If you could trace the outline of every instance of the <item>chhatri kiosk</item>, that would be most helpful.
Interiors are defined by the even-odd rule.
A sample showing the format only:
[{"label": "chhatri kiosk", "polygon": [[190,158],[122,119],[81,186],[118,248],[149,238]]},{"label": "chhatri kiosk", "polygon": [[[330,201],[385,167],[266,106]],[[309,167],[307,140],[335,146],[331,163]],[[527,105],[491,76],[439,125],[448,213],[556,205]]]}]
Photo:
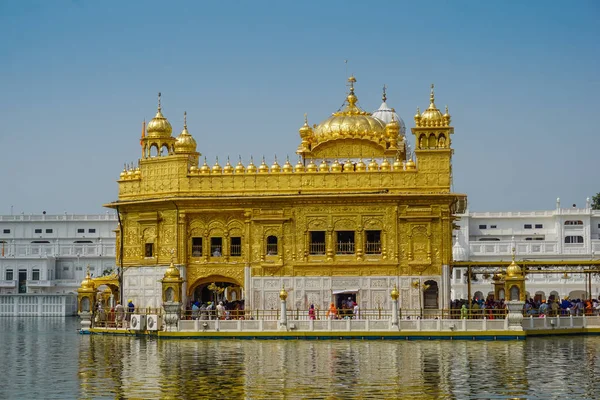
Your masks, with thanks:
[{"label": "chhatri kiosk", "polygon": [[[467,196],[451,192],[452,128],[448,110],[443,114],[435,105],[432,85],[429,108],[414,115],[415,153],[408,147],[403,120],[385,102],[372,114],[359,108],[354,86],[356,78],[349,77],[349,92],[341,109],[319,124],[310,126],[306,118],[299,130],[298,162],[254,160],[208,164],[198,150],[207,153],[211,146],[197,144],[184,121],[182,133],[173,137],[171,125],[161,110],[160,97],[157,113],[142,132],[140,165],[126,167],[120,175],[118,200],[105,205],[118,211],[117,266],[122,266],[122,299],[132,299],[137,307],[160,307],[166,299],[163,292],[165,273],[172,262],[182,278],[180,299],[185,306],[192,300],[212,301],[217,290],[230,301],[244,300],[246,309],[278,309],[282,286],[288,292],[288,308],[306,309],[312,304],[321,309],[349,297],[363,309],[390,308],[390,290],[396,286],[402,308],[449,308],[453,215],[464,212]],[[171,268],[168,277],[178,280]],[[206,143],[198,132],[199,143]]]}]

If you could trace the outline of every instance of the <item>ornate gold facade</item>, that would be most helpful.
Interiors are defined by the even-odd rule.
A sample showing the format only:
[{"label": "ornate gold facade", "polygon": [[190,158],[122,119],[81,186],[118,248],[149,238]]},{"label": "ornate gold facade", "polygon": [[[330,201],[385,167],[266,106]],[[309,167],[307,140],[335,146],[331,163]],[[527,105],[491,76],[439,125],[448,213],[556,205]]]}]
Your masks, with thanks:
[{"label": "ornate gold facade", "polygon": [[[198,285],[217,280],[246,287],[252,279],[263,277],[398,277],[442,276],[442,267],[450,265],[452,254],[452,228],[453,214],[464,211],[466,196],[451,192],[451,137],[453,133],[448,112],[442,115],[435,105],[432,87],[429,109],[415,116],[416,127],[412,129],[417,142],[413,158],[407,151],[406,138],[399,133],[399,123],[393,120],[387,124],[358,108],[353,79],[344,109],[317,126],[309,127],[307,120],[300,129],[299,162],[294,166],[288,159],[280,165],[276,159],[269,167],[264,159],[257,166],[252,159],[248,165],[227,161],[222,167],[218,160],[210,167],[205,159],[201,166],[195,142],[184,123],[184,130],[177,138],[171,137],[171,125],[162,114],[161,107],[142,135],[142,157],[137,168],[126,166],[119,178],[119,200],[106,206],[119,210],[120,228],[117,234],[117,266],[121,261],[125,268],[166,267],[170,262],[173,249],[175,264],[181,266],[187,283],[186,295],[190,296]],[[315,231],[323,238],[323,251],[314,251]],[[340,242],[340,231],[354,240],[347,246]],[[377,237],[376,249],[365,241]]]}]

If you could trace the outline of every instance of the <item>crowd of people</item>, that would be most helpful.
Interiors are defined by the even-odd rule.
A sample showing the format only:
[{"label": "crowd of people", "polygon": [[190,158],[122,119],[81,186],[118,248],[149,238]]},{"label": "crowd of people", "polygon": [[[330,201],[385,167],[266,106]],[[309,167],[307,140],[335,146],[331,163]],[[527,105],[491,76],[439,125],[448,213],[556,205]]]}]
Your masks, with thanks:
[{"label": "crowd of people", "polygon": [[211,320],[218,319],[222,320],[245,319],[244,304],[244,300],[229,302],[225,298],[223,301],[219,301],[215,306],[215,302],[210,301],[206,302],[195,301],[190,303],[186,309],[185,319],[202,320]]},{"label": "crowd of people", "polygon": [[[551,317],[558,316],[585,316],[600,315],[600,299],[570,299],[566,297],[561,300],[553,297],[547,300],[530,298],[524,302],[523,316]],[[483,299],[474,298],[470,301],[463,299],[459,299],[451,301],[451,307],[450,312],[451,318],[459,318],[480,319],[485,317],[489,319],[504,318],[507,312],[504,299],[496,301],[489,297],[485,302]]]}]

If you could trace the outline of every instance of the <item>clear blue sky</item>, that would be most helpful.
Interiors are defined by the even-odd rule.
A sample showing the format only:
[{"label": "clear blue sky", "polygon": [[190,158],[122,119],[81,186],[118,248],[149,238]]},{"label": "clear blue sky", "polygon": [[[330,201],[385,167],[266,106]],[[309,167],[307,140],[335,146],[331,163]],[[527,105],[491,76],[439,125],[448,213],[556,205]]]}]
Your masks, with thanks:
[{"label": "clear blue sky", "polygon": [[106,1],[0,1],[0,171],[0,214],[21,213],[103,212],[102,204],[117,199],[116,180],[125,162],[137,161],[142,119],[151,120],[156,110],[156,92],[163,92],[163,110],[177,135],[181,130],[183,112],[187,110],[189,130],[198,141],[198,150],[214,163],[215,156],[249,159],[294,156],[305,111],[311,123],[318,123],[341,105],[346,88],[345,58],[349,60],[348,72],[357,75],[356,93],[363,108],[371,111],[379,107],[382,84],[388,84],[388,104],[396,108],[410,129],[416,107],[427,108],[430,83],[435,83],[438,108],[449,105],[454,127],[454,190],[468,194],[471,211],[552,209],[558,196],[565,205],[582,204],[600,189],[599,161],[600,135],[597,113],[600,109],[600,1],[458,1],[419,2],[377,1],[294,2]]}]

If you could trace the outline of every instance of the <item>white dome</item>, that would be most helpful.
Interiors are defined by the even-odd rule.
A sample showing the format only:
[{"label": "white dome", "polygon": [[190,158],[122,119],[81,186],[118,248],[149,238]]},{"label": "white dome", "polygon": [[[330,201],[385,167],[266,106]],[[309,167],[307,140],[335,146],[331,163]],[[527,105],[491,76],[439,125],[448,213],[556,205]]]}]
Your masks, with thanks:
[{"label": "white dome", "polygon": [[372,117],[374,117],[382,121],[386,124],[392,121],[392,116],[400,125],[400,134],[405,137],[406,131],[406,125],[402,119],[393,109],[389,108],[385,101],[384,101],[378,109],[372,113]]},{"label": "white dome", "polygon": [[466,251],[459,243],[457,239],[452,249],[453,259],[455,261],[467,261],[468,256]]}]

